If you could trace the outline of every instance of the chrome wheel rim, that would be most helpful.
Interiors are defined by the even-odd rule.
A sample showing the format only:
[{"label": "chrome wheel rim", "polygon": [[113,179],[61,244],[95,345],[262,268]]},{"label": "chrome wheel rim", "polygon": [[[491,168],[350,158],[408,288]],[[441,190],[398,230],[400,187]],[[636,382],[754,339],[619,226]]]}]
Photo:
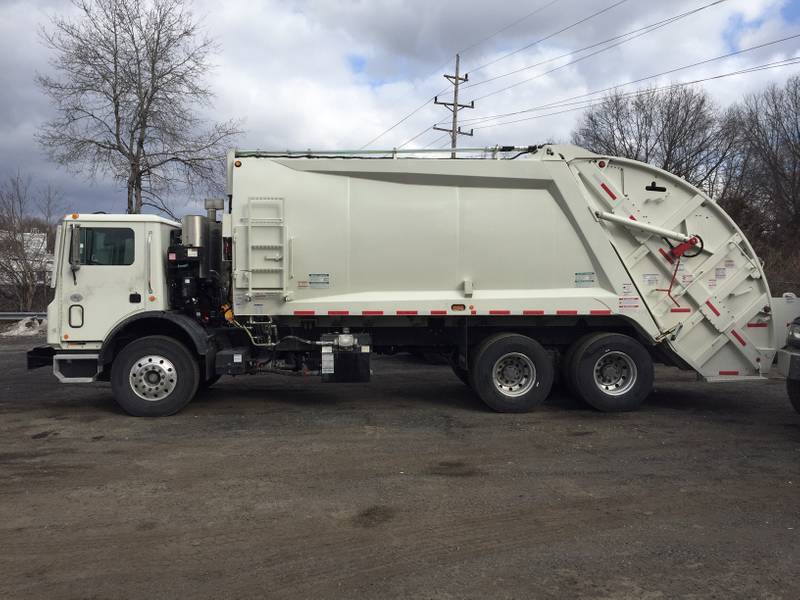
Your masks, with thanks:
[{"label": "chrome wheel rim", "polygon": [[509,397],[518,397],[524,395],[534,386],[536,379],[536,368],[532,360],[523,353],[513,352],[501,356],[494,364],[492,371],[494,387],[503,395]]},{"label": "chrome wheel rim", "polygon": [[131,368],[129,376],[131,388],[138,397],[148,401],[157,401],[162,400],[170,395],[176,387],[178,378],[176,370],[171,360],[159,355],[147,355],[137,360]]},{"label": "chrome wheel rim", "polygon": [[623,395],[632,389],[637,379],[637,371],[636,364],[630,356],[620,351],[612,351],[605,354],[597,360],[594,366],[594,382],[598,389],[607,395],[616,396]]}]

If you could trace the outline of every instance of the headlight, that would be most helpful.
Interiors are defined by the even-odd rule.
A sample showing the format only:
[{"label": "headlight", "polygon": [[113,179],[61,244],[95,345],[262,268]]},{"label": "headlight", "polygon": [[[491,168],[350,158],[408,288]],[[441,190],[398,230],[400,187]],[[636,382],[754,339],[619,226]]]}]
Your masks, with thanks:
[{"label": "headlight", "polygon": [[789,345],[796,346],[800,347],[800,323],[795,322],[790,325],[788,335],[787,342]]}]

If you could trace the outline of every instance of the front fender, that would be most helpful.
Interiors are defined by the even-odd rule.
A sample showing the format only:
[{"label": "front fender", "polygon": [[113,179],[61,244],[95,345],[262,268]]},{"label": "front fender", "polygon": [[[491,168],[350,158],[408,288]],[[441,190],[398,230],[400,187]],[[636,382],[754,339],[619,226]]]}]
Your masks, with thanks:
[{"label": "front fender", "polygon": [[211,347],[209,332],[197,322],[184,314],[168,311],[147,311],[133,315],[117,324],[104,341],[99,354],[98,361],[102,364],[109,364],[114,358],[117,343],[121,336],[131,332],[143,333],[156,335],[165,333],[162,329],[173,331],[177,329],[185,334],[191,342],[193,350],[200,356],[207,356]]}]

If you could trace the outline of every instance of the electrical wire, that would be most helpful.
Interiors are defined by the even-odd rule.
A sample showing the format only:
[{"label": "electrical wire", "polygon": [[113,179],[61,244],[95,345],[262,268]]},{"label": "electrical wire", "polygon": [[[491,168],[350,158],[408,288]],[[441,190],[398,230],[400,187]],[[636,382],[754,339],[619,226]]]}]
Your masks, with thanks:
[{"label": "electrical wire", "polygon": [[[545,72],[503,88],[491,92],[474,99],[480,100],[523,84],[592,57],[664,27],[693,14],[727,1],[728,0],[716,0],[705,5],[673,16],[607,39],[538,63],[524,67],[477,82],[465,85],[460,89],[467,89],[483,85],[492,81],[543,65],[610,42],[614,43]],[[402,148],[414,141],[430,128],[426,128],[398,147]],[[569,26],[572,27],[617,5],[613,5]],[[479,117],[472,119],[463,119],[461,123],[476,122],[482,122],[484,118]],[[559,33],[555,32],[527,46],[530,47]],[[436,125],[444,123],[444,121],[438,121]],[[517,51],[505,55],[508,56],[517,52]],[[486,67],[492,63],[486,63]],[[472,73],[477,70],[473,68]],[[569,27],[560,31],[565,31]]]},{"label": "electrical wire", "polygon": [[519,48],[505,54],[497,58],[469,70],[470,73],[474,73],[514,55],[537,45],[571,29],[609,11],[618,6],[628,1],[626,0],[618,0],[610,5],[562,28]]},{"label": "electrical wire", "polygon": [[[552,0],[510,23],[486,37],[457,52],[459,54],[464,54],[527,19],[535,15],[558,2],[560,0]],[[404,116],[398,121],[388,128],[383,131],[361,147],[360,149],[364,149],[371,145],[376,141],[406,121],[428,105],[437,96],[447,91],[450,88],[445,88],[436,94],[425,100],[425,102]],[[449,64],[449,59],[438,67],[429,75],[425,77],[425,80]]]},{"label": "electrical wire", "polygon": [[[741,69],[731,72],[662,87],[625,93],[622,97],[633,97],[651,92],[677,88],[738,75],[800,64],[800,57],[796,57]],[[512,120],[473,126],[473,129],[481,129],[518,123],[555,115],[591,108],[602,105],[603,101],[600,97],[573,103],[579,105],[553,112]],[[555,108],[555,104],[550,107]]]},{"label": "electrical wire", "polygon": [[474,123],[523,114],[557,106],[561,106],[570,101],[605,93],[625,86],[643,82],[652,79],[660,77],[727,58],[767,47],[800,37],[800,32],[793,35],[732,52],[686,65],[678,67],[604,88],[530,108],[511,112],[472,118],[462,120],[461,123]]},{"label": "electrical wire", "polygon": [[[674,23],[686,17],[721,3],[728,0],[717,0],[706,5],[652,24],[634,32],[629,32],[618,37],[626,37],[597,50],[546,71],[477,97],[473,100],[478,101],[535,80],[603,53]],[[539,65],[554,61],[569,55],[569,53],[548,61],[542,61]],[[525,69],[520,69],[514,72],[498,76],[495,79],[519,72]],[[476,87],[491,80],[487,80],[474,84]],[[596,45],[607,43],[608,41]]]}]

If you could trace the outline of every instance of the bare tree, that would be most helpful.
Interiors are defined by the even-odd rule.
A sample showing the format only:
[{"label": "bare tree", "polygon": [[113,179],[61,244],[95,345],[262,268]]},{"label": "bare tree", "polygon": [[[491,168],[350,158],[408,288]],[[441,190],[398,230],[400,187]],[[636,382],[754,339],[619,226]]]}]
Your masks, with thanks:
[{"label": "bare tree", "polygon": [[[4,296],[12,298],[20,311],[31,311],[39,291],[43,289],[47,280],[48,260],[48,235],[42,229],[47,227],[47,222],[30,214],[34,201],[30,180],[18,173],[0,184],[0,291]],[[54,209],[59,194],[51,188],[40,195],[39,202],[45,204],[49,202]]]},{"label": "bare tree", "polygon": [[737,109],[738,128],[741,133],[743,157],[739,171],[738,195],[726,194],[722,200],[726,208],[736,217],[736,210],[743,210],[744,214],[738,220],[754,243],[759,254],[765,261],[774,293],[785,291],[800,291],[800,250],[797,240],[800,229],[800,76],[793,76],[783,86],[771,85],[762,91],[747,97]]},{"label": "bare tree", "polygon": [[172,214],[165,194],[179,186],[216,186],[222,179],[224,149],[239,132],[236,122],[207,123],[198,116],[199,109],[210,106],[212,93],[203,80],[210,70],[209,56],[216,48],[215,42],[203,34],[183,0],[71,0],[80,15],[76,18],[53,17],[50,28],[41,31],[43,41],[54,53],[52,64],[58,76],[38,75],[37,82],[54,104],[58,116],[43,126],[39,133],[39,140],[51,157],[61,164],[94,176],[99,172],[108,173],[127,188],[127,212],[139,213],[145,205]]},{"label": "bare tree", "polygon": [[789,79],[783,88],[772,84],[761,92],[750,96],[745,99],[739,111],[740,127],[749,152],[748,166],[745,172],[750,194],[762,202],[773,219],[771,233],[783,242],[796,241],[800,227],[800,75]]},{"label": "bare tree", "polygon": [[686,179],[691,183],[710,192],[715,192],[719,170],[734,147],[736,140],[736,130],[729,114],[721,113],[703,89],[673,86],[665,89],[646,89],[634,93],[612,92],[604,98],[600,105],[586,112],[581,119],[572,137],[574,143],[599,153],[626,157],[650,163]]}]

